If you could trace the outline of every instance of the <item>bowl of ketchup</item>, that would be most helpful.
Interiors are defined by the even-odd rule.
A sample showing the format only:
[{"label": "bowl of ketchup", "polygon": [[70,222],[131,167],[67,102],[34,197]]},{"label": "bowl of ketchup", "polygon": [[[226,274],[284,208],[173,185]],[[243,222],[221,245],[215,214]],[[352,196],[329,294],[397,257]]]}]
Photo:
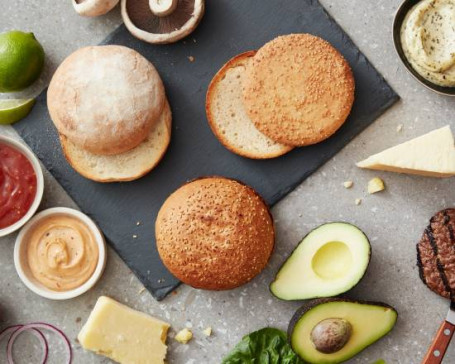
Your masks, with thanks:
[{"label": "bowl of ketchup", "polygon": [[0,135],[0,237],[7,235],[15,231],[21,227],[34,215],[40,204],[43,194],[44,184],[43,173],[39,162],[37,158],[28,147],[12,138]]}]

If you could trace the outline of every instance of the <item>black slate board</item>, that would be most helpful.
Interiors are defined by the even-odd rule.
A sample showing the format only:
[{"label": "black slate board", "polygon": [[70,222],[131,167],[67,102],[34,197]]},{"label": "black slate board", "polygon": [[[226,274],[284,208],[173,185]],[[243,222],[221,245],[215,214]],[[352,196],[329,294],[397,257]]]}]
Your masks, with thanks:
[{"label": "black slate board", "polygon": [[[238,179],[254,187],[269,204],[273,205],[340,150],[399,98],[342,30],[317,1],[307,0],[247,0],[216,0],[207,2],[206,15],[197,30],[185,40],[173,45],[155,46],[144,43],[132,37],[124,26],[120,26],[104,43],[125,45],[138,51],[154,63],[163,78],[173,112],[173,136],[169,150],[160,165],[147,176],[135,182],[112,184],[100,184],[84,179],[71,169],[62,155],[57,136],[47,111],[45,91],[38,99],[37,103],[29,117],[15,125],[16,129],[78,205],[100,225],[110,243],[156,299],[161,300],[180,283],[161,264],[154,242],[154,223],[158,210],[168,195],[187,180],[206,175],[221,175]],[[308,32],[325,38],[343,53],[353,68],[356,81],[356,100],[349,120],[334,137],[318,145],[296,150],[281,158],[267,161],[255,161],[236,156],[221,146],[208,127],[204,110],[206,89],[215,72],[230,58],[238,53],[258,48],[276,36],[295,32]],[[190,62],[187,56],[193,56],[196,61]]]}]

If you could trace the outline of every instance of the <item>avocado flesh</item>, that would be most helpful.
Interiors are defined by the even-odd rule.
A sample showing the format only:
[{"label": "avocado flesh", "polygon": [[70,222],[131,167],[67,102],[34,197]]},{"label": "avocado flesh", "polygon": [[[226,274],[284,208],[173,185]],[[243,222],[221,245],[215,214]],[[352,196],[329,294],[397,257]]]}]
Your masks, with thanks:
[{"label": "avocado flesh", "polygon": [[347,223],[328,223],[316,228],[305,237],[280,269],[270,287],[271,293],[282,300],[296,300],[336,296],[349,290],[359,282],[365,273],[369,263],[371,251],[368,239],[364,233],[355,226]]},{"label": "avocado flesh", "polygon": [[[341,363],[351,358],[367,347],[386,335],[395,325],[397,318],[397,313],[392,307],[382,304],[363,302],[358,302],[339,299],[316,300],[299,310],[291,321],[289,329],[289,336],[292,348],[298,354],[300,358],[306,362],[314,364],[334,364]],[[325,354],[316,350],[314,345],[311,340],[311,331],[318,323],[329,318],[339,318],[347,320],[352,326],[352,335],[344,347],[340,350],[331,354]]]}]

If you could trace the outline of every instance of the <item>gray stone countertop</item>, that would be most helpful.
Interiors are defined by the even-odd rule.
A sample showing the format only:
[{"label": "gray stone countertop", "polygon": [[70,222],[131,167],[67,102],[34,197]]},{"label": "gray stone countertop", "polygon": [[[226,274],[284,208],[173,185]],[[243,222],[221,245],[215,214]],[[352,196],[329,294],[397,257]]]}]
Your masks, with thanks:
[{"label": "gray stone countertop", "polygon": [[[169,364],[214,364],[248,332],[267,326],[273,326],[284,329],[300,303],[281,302],[270,295],[268,285],[274,273],[287,255],[310,229],[326,221],[343,220],[357,224],[370,238],[373,251],[371,264],[364,280],[347,295],[357,299],[383,301],[395,307],[399,313],[399,320],[392,333],[349,362],[370,364],[381,357],[390,363],[414,364],[420,362],[438,326],[445,316],[450,303],[432,293],[420,282],[416,265],[415,245],[432,214],[440,209],[455,206],[455,195],[452,179],[437,179],[360,170],[353,164],[371,154],[447,124],[455,125],[455,100],[434,94],[413,80],[401,64],[394,51],[391,34],[392,20],[400,0],[322,0],[323,4],[403,99],[273,209],[277,230],[277,248],[267,269],[250,284],[235,290],[224,292],[205,292],[183,286],[162,302],[156,302],[114,252],[109,248],[107,268],[100,282],[88,293],[75,299],[63,302],[48,301],[34,294],[21,283],[12,264],[15,235],[0,239],[0,327],[39,320],[54,323],[66,332],[72,340],[76,364],[109,363],[107,359],[85,351],[74,341],[99,295],[108,295],[130,306],[170,322],[173,328],[169,340]],[[54,69],[70,52],[82,46],[98,43],[121,23],[118,6],[108,16],[92,19],[81,18],[74,12],[70,1],[40,0],[0,0],[0,32],[13,29],[33,31],[44,47],[47,55],[47,67],[43,79],[32,91],[35,95],[47,84]],[[50,175],[45,173],[45,196],[41,208],[75,205]],[[23,337],[25,347],[18,346],[19,363],[37,363],[38,351],[36,343]],[[368,180],[376,176],[382,177],[388,186],[385,192],[369,196],[365,190]],[[173,338],[174,332],[185,327],[191,327],[196,337],[189,345],[178,344]],[[62,363],[61,348],[56,341],[52,346],[50,363]],[[455,345],[451,345],[444,363],[455,363]],[[208,326],[213,327],[214,335],[206,339],[201,330]],[[354,180],[354,188],[347,190],[342,186],[345,180]],[[15,135],[10,127],[0,127],[0,133]],[[0,363],[5,363],[4,346],[1,342]],[[354,202],[356,198],[363,198],[359,207]],[[403,124],[403,131],[397,132],[398,124]]]}]

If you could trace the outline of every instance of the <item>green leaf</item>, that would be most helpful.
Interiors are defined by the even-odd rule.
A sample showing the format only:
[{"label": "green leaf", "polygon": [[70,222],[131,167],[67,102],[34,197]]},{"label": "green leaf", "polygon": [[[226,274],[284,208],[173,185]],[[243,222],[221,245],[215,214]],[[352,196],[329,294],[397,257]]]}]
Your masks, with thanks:
[{"label": "green leaf", "polygon": [[243,338],[227,356],[223,359],[222,364],[305,364],[292,350],[287,341],[287,336],[283,331],[273,328],[265,328],[242,337]]}]

